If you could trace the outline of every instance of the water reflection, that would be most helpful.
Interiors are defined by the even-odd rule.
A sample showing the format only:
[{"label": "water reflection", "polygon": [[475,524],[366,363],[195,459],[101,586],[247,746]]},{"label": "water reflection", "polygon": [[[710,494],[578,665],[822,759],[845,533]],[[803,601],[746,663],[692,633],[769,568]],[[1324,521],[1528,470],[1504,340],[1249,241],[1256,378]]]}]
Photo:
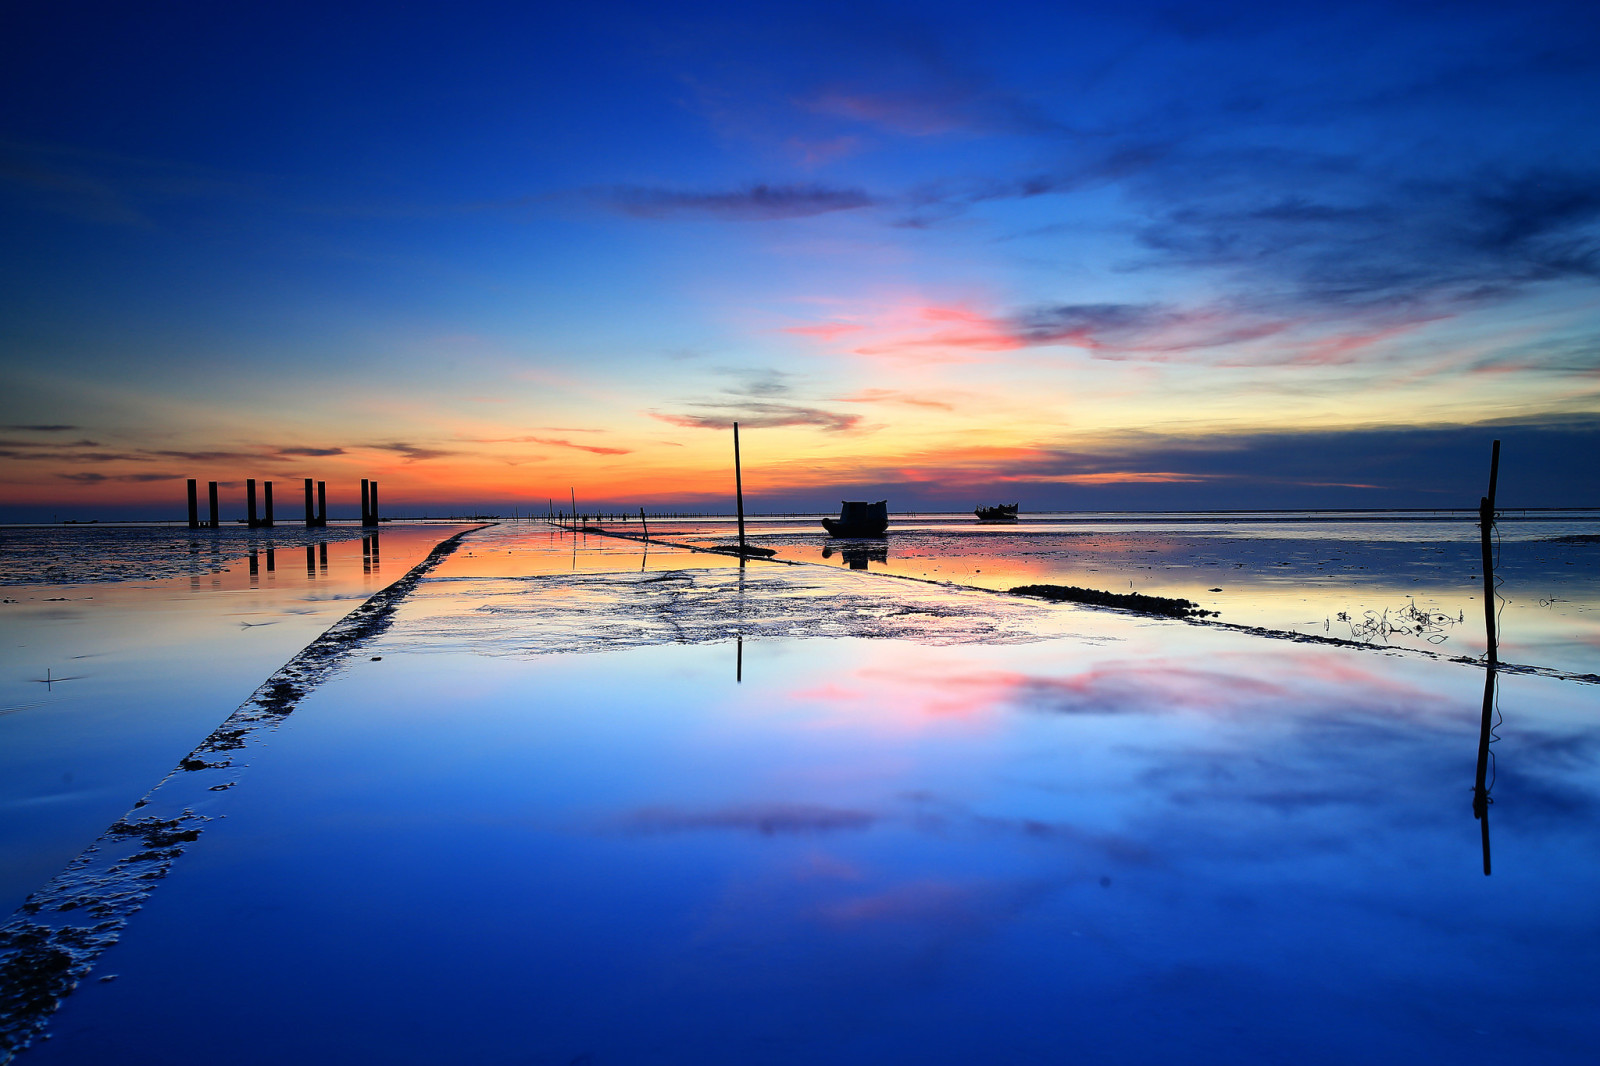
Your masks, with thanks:
[{"label": "water reflection", "polygon": [[839,545],[829,543],[824,545],[822,553],[824,559],[829,559],[836,553],[841,556],[848,567],[853,570],[867,570],[869,561],[884,564],[888,561],[887,544],[868,544],[848,541]]},{"label": "water reflection", "polygon": [[1473,814],[1480,824],[1482,850],[1483,872],[1485,876],[1491,876],[1491,858],[1488,810],[1493,802],[1491,794],[1493,780],[1489,775],[1493,757],[1489,746],[1497,738],[1494,733],[1496,708],[1496,664],[1491,660],[1485,665],[1485,677],[1473,797]]}]

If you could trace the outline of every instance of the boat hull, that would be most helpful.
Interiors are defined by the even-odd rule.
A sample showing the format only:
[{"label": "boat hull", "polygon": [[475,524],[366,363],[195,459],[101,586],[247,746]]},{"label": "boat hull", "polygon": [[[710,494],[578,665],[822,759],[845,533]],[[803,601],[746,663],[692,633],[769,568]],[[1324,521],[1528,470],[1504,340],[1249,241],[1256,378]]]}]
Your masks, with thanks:
[{"label": "boat hull", "polygon": [[879,539],[886,537],[887,521],[864,523],[846,523],[836,519],[824,518],[821,522],[831,537],[840,538],[856,538]]}]

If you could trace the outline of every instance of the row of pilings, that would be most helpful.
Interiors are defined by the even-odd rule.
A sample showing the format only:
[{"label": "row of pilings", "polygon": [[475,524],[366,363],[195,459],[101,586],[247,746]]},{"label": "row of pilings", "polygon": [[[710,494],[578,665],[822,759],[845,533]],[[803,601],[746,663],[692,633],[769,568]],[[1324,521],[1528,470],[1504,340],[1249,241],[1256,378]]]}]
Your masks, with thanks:
[{"label": "row of pilings", "polygon": [[[262,509],[258,512],[257,479],[246,479],[246,525],[250,528],[273,528],[276,524],[274,510],[273,481],[262,481]],[[188,528],[219,528],[220,520],[218,482],[208,481],[209,517],[203,523],[200,518],[197,479],[189,478],[187,484]],[[304,523],[307,528],[327,526],[327,501],[326,482],[304,478]],[[379,523],[377,480],[361,479],[361,525],[375,526]]]}]

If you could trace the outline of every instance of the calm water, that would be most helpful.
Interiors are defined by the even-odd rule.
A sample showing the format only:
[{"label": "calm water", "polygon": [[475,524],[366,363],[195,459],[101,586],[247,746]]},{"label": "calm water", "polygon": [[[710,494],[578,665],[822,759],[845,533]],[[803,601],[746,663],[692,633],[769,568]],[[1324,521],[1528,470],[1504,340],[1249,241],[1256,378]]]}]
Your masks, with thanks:
[{"label": "calm water", "polygon": [[[1016,525],[978,524],[970,514],[895,518],[884,541],[830,542],[813,518],[749,522],[746,535],[757,544],[777,549],[781,557],[997,589],[1040,583],[1186,598],[1216,612],[1222,622],[1463,656],[1484,654],[1480,533],[1475,512],[1025,515]],[[1503,513],[1497,526],[1498,611],[1502,621],[1502,659],[1576,673],[1600,671],[1600,511]],[[680,522],[664,528],[692,543],[731,543],[733,523]]]},{"label": "calm water", "polygon": [[[0,605],[0,857],[0,912],[9,912],[121,815],[286,660],[373,592],[396,579],[457,526],[384,527],[376,554],[358,529],[199,532],[199,536],[158,527],[108,527],[25,531],[46,546],[36,557],[18,552],[19,530],[6,529],[0,575],[8,581]],[[21,584],[24,575],[43,573],[41,558],[57,573],[69,569],[78,584]],[[182,576],[118,582],[100,578],[129,571]]]},{"label": "calm water", "polygon": [[[178,1063],[324,1061],[563,1063],[1590,1062],[1600,1041],[1600,713],[1600,687],[1546,677],[1502,675],[1491,809],[1493,875],[1487,878],[1471,799],[1483,671],[1460,663],[1315,645],[891,579],[843,565],[784,567],[505,524],[479,532],[417,588],[388,630],[248,752],[238,787],[211,793],[206,772],[183,775],[151,797],[157,813],[188,807],[212,819],[23,1063]],[[1016,528],[976,533],[934,527],[890,538],[888,559],[979,570],[973,536],[1009,538],[1008,561],[1029,544]],[[116,816],[233,706],[215,694],[211,717],[169,727],[167,763],[129,789]],[[758,528],[788,558],[823,548],[797,527]],[[1046,555],[1005,570],[1056,575],[1079,563]],[[243,586],[235,604],[282,612],[285,603]],[[180,582],[148,597],[224,602]],[[384,530],[383,584],[401,571]],[[107,614],[143,614],[132,598]]]}]

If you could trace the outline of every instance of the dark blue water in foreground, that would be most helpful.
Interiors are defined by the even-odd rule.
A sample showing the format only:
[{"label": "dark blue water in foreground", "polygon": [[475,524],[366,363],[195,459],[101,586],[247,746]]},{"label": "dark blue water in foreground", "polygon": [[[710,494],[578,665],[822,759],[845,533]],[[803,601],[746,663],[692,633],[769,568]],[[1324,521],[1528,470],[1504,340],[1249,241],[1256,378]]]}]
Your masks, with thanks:
[{"label": "dark blue water in foreground", "polygon": [[210,823],[23,1063],[481,1062],[486,1063],[1589,1063],[1600,1041],[1600,688],[1547,677],[1504,676],[1491,812],[1493,875],[1487,878],[1471,800],[1482,670],[1400,653],[1313,646],[816,567],[734,567],[714,558],[502,528],[478,534],[401,608],[395,627],[296,707],[227,792],[195,792]]}]

